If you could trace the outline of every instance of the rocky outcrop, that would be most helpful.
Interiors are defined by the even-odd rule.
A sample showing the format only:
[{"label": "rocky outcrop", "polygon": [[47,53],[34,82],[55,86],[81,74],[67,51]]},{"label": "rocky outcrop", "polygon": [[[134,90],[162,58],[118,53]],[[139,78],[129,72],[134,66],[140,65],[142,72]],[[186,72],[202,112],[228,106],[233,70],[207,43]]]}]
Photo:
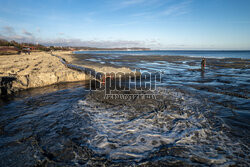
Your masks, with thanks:
[{"label": "rocky outcrop", "polygon": [[[120,68],[101,65],[98,66],[89,64],[85,65],[79,64],[74,64],[74,59],[69,52],[57,52],[52,55],[50,53],[42,52],[36,53],[31,53],[31,55],[22,55],[0,56],[0,76],[1,80],[0,85],[1,88],[0,95],[12,94],[14,92],[20,90],[31,88],[41,87],[58,83],[65,82],[71,82],[87,80],[95,78],[98,81],[102,80],[103,74],[113,72],[115,73],[120,72],[128,73],[133,72],[128,68]],[[102,75],[92,75],[97,73]]]},{"label": "rocky outcrop", "polygon": [[31,88],[41,87],[58,83],[65,82],[71,82],[87,80],[91,77],[82,72],[75,70],[69,69],[66,65],[61,62],[59,58],[51,56],[50,54],[41,52],[43,53],[34,53],[28,56],[24,55],[25,56],[16,55],[10,56],[0,57],[0,89],[0,96],[11,94],[16,91]]},{"label": "rocky outcrop", "polygon": [[16,80],[16,78],[14,77],[0,77],[0,93],[1,97],[3,95],[11,94],[14,90],[12,87],[12,82]]},{"label": "rocky outcrop", "polygon": [[60,72],[41,73],[33,73],[23,76],[17,76],[17,78],[14,82],[13,80],[12,87],[15,88],[20,89],[24,89],[31,88],[40,87],[57,83],[64,82],[70,82],[86,80],[88,79],[88,76],[87,76],[83,73],[75,71],[68,71],[66,72],[62,71]]}]

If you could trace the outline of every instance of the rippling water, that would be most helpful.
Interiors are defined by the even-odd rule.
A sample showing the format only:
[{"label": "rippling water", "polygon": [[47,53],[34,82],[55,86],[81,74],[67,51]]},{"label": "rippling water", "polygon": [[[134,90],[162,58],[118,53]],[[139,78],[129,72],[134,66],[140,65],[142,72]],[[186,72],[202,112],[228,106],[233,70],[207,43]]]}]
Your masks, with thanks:
[{"label": "rippling water", "polygon": [[[249,111],[250,73],[249,68],[230,68],[222,66],[216,59],[207,62],[218,66],[208,66],[204,74],[197,70],[200,66],[200,59],[165,61],[160,58],[150,59],[144,59],[140,57],[133,58],[126,56],[109,55],[111,56],[91,55],[80,59],[91,62],[102,62],[102,64],[109,64],[127,66],[141,69],[148,72],[161,71],[162,75],[162,82],[157,86],[157,99],[112,100],[104,99],[103,92],[89,91],[88,83],[73,83],[56,85],[24,91],[14,97],[10,97],[1,103],[0,110],[0,166],[30,166],[41,165],[64,166],[105,165],[146,165],[150,166],[169,165],[193,166],[206,165],[239,165],[248,166],[250,162],[249,151],[249,121],[250,116]],[[233,61],[224,60],[228,63]]]},{"label": "rippling water", "polygon": [[[92,127],[96,134],[94,138],[89,140],[88,143],[92,149],[101,154],[108,156],[108,158],[114,160],[127,161],[131,159],[137,161],[146,160],[150,158],[156,160],[164,160],[169,161],[170,158],[182,159],[183,164],[198,165],[195,163],[216,164],[234,164],[234,159],[237,161],[243,161],[243,159],[237,159],[235,155],[240,153],[245,154],[244,149],[240,143],[235,143],[221,130],[223,127],[216,127],[225,125],[222,123],[215,123],[220,120],[208,120],[205,115],[210,115],[211,108],[202,100],[180,92],[174,89],[164,89],[162,88],[157,90],[158,100],[152,103],[142,100],[138,100],[126,102],[121,102],[123,105],[114,104],[104,105],[93,96],[89,96],[84,100],[80,100],[76,106],[75,113],[79,114],[79,116],[86,117],[86,114],[95,123]],[[167,149],[171,154],[166,153],[161,156],[157,151]],[[181,153],[175,150],[177,146]],[[212,124],[217,124],[216,126]]]}]

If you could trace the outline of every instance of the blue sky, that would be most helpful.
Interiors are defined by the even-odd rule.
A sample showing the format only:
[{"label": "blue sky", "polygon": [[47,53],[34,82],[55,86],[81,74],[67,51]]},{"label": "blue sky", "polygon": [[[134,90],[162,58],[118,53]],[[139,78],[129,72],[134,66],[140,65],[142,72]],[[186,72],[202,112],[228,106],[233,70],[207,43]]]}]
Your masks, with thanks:
[{"label": "blue sky", "polygon": [[42,0],[38,1],[24,0],[0,0],[0,38],[11,40],[39,43],[51,45],[66,45],[83,46],[106,47],[149,47],[155,49],[250,49],[250,0]]}]

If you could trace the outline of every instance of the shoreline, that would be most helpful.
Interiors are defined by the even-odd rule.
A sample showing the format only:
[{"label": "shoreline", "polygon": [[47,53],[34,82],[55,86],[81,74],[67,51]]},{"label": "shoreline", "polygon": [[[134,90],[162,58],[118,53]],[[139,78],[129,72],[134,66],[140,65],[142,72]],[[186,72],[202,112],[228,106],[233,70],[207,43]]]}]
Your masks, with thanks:
[{"label": "shoreline", "polygon": [[[181,55],[183,56],[171,55],[151,55],[153,56],[145,55],[124,55],[124,54],[119,57],[115,57],[115,59],[111,57],[110,58],[110,54],[94,54],[88,53],[90,54],[72,54],[72,55],[75,59],[74,63],[76,63],[76,64],[81,61],[94,64],[100,64],[100,61],[111,66],[118,67],[116,63],[110,63],[113,62],[119,62],[124,64],[122,65],[128,68],[132,68],[132,66],[128,63],[132,63],[139,60],[147,62],[160,61],[177,64],[187,64],[191,66],[197,66],[197,64],[200,68],[200,64],[202,57],[190,56]],[[250,59],[234,58],[226,57],[228,58],[215,58],[210,57],[206,58],[207,62],[206,62],[208,67],[211,68],[221,68],[240,69],[249,69],[250,67]]]},{"label": "shoreline", "polygon": [[[111,72],[115,73],[120,72],[129,73],[134,71],[130,70],[132,66],[124,64],[121,66],[110,62],[114,61],[123,62],[133,62],[138,60],[145,61],[166,61],[170,63],[185,64],[184,62],[192,66],[198,63],[199,65],[200,57],[182,56],[173,56],[165,55],[167,56],[156,55],[152,56],[138,55],[130,55],[122,56],[116,60],[112,59],[108,59],[108,54],[101,55],[104,57],[106,55],[105,59],[101,58],[103,62],[93,61],[89,59],[94,59],[100,55],[86,54],[79,54],[69,51],[54,51],[53,55],[49,52],[32,52],[31,55],[8,55],[0,56],[0,96],[12,94],[18,91],[27,89],[47,86],[60,83],[70,82],[87,81],[94,78],[83,73],[85,69],[92,70],[103,74]],[[221,59],[213,58],[207,58],[207,64],[209,68],[239,68],[250,69],[250,59],[230,58]]]},{"label": "shoreline", "polygon": [[[83,55],[74,55],[70,53],[59,52],[54,54],[61,57],[50,56],[62,64],[60,60],[65,60],[69,64],[90,68],[94,67],[99,70],[112,69],[119,69],[119,66],[144,68],[148,71],[153,68],[158,71],[162,68],[167,71],[163,76],[163,85],[157,89],[157,98],[127,98],[105,98],[105,91],[88,91],[89,83],[66,83],[20,91],[12,97],[3,98],[2,109],[6,112],[2,112],[2,124],[0,128],[3,139],[9,139],[11,134],[11,141],[5,140],[3,150],[8,147],[8,151],[16,153],[16,156],[23,155],[21,162],[25,161],[34,164],[45,162],[60,166],[66,162],[75,162],[75,157],[65,157],[65,151],[68,156],[77,152],[80,162],[82,157],[87,157],[91,162],[102,157],[102,162],[110,162],[111,164],[121,157],[117,165],[124,163],[127,159],[127,153],[131,154],[130,160],[139,164],[151,163],[152,157],[161,162],[163,157],[170,152],[175,157],[182,157],[183,163],[193,161],[198,164],[213,165],[223,165],[227,163],[248,164],[249,143],[247,139],[249,135],[248,96],[248,74],[250,62],[238,59],[226,60],[207,59],[208,66],[204,75],[195,69],[200,68],[200,59],[176,56],[122,56],[115,59],[111,56]],[[119,95],[136,94],[136,90],[131,89],[127,92],[115,92]],[[47,153],[53,156],[55,161],[47,161]],[[29,150],[31,142],[39,143],[33,149]],[[30,154],[41,156],[30,160]],[[67,148],[50,147],[59,144]],[[4,156],[4,158],[13,157],[11,153]],[[92,61],[101,59],[104,64]],[[204,148],[209,148],[210,152],[204,152]],[[146,90],[142,94],[150,94]],[[83,153],[76,151],[84,149]],[[234,70],[232,66],[240,69]],[[88,154],[92,151],[96,154]],[[212,151],[214,157],[210,157]],[[25,151],[19,152],[20,148]],[[143,146],[143,150],[139,149]]]}]

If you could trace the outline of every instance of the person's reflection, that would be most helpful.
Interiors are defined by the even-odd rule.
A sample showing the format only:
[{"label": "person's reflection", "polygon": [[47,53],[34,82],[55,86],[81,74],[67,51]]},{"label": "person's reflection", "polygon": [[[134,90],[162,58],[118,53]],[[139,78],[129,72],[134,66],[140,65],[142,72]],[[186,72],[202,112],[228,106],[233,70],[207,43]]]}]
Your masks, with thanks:
[{"label": "person's reflection", "polygon": [[203,70],[201,70],[201,76],[203,79],[205,75],[205,71]]}]

